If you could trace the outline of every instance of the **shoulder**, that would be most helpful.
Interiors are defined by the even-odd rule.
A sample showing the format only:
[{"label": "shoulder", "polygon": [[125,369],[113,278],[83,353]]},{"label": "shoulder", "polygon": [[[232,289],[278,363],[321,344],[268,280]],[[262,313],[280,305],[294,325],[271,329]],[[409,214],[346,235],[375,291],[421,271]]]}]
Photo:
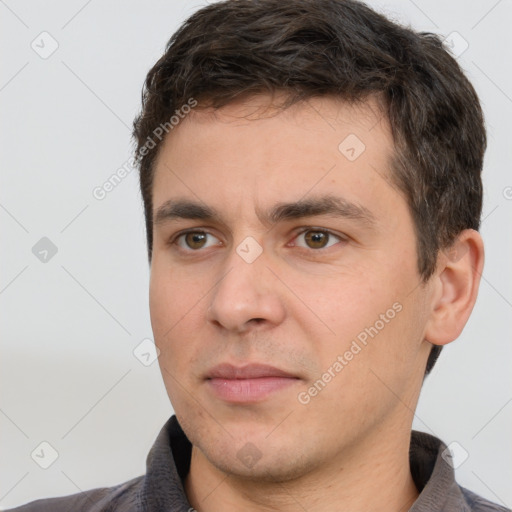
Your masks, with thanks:
[{"label": "shoulder", "polygon": [[462,493],[468,505],[471,512],[511,512],[511,509],[505,507],[492,502],[485,499],[471,491],[463,487],[459,486]]},{"label": "shoulder", "polygon": [[65,496],[43,499],[39,499],[17,507],[5,510],[5,512],[68,512],[72,510],[74,512],[102,512],[113,511],[114,509],[132,511],[137,510],[137,505],[140,486],[145,476],[140,476],[126,482],[111,487],[97,488]]}]

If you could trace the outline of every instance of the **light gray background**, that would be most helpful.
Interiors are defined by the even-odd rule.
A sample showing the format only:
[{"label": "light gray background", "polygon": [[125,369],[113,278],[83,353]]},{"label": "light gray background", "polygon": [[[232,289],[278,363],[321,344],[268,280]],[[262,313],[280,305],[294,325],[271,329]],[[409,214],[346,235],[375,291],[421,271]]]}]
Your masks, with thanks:
[{"label": "light gray background", "polygon": [[[140,106],[140,92],[146,72],[161,54],[168,39],[186,17],[202,5],[200,1],[75,1],[20,2],[0,0],[0,42],[3,63],[0,74],[2,185],[0,189],[0,220],[2,228],[0,299],[2,310],[0,429],[0,506],[6,508],[39,498],[69,494],[95,487],[114,485],[144,473],[146,455],[162,425],[172,413],[157,362],[145,367],[132,353],[143,339],[152,338],[148,307],[148,275],[142,205],[135,170],[102,201],[93,198],[92,190],[107,180],[131,155],[130,126]],[[460,339],[447,347],[423,390],[414,427],[437,435],[448,443],[455,441],[470,455],[456,470],[458,482],[490,499],[512,507],[511,435],[512,405],[511,355],[512,279],[512,199],[511,153],[512,75],[510,70],[512,1],[376,0],[369,4],[416,29],[448,35],[456,30],[462,37],[454,48],[470,45],[459,58],[481,97],[487,118],[489,145],[484,169],[485,197],[482,232],[486,245],[486,262],[479,298],[472,316]],[[42,469],[30,456],[43,440],[53,445],[60,457],[47,469]],[[57,245],[58,253],[44,264],[34,256],[31,248],[44,236]],[[33,40],[42,52],[51,50],[51,41],[39,35],[46,30],[60,45],[46,60],[30,47]]]}]

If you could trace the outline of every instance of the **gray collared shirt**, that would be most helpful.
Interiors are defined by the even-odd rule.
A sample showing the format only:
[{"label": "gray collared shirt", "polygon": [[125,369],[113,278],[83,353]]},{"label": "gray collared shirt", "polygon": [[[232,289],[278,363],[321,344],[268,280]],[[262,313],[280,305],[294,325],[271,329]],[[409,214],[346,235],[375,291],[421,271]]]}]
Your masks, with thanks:
[{"label": "gray collared shirt", "polygon": [[[146,474],[112,487],[94,489],[67,496],[37,500],[5,512],[108,512],[194,512],[187,498],[182,483],[190,468],[191,445],[177,421],[176,416],[172,416],[162,428],[147,457]],[[439,439],[429,434],[413,431],[411,436],[410,455],[411,473],[420,495],[408,512],[512,512],[507,508],[493,503],[456,484],[453,468],[442,455],[446,447]]]}]

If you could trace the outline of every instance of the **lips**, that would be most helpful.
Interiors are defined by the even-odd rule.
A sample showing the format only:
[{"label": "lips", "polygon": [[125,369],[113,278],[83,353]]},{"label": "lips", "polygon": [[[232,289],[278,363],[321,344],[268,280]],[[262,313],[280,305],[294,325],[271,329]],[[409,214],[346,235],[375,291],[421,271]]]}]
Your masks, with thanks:
[{"label": "lips", "polygon": [[251,364],[241,367],[237,367],[230,364],[223,363],[212,368],[207,374],[206,379],[206,383],[210,391],[218,398],[224,401],[232,403],[251,403],[264,401],[273,395],[298,382],[300,378],[283,370],[268,365],[260,364]]},{"label": "lips", "polygon": [[238,367],[225,363],[216,366],[208,373],[207,378],[236,379],[253,379],[269,377],[298,378],[293,375],[277,368],[268,365],[260,364],[250,364],[242,367]]}]

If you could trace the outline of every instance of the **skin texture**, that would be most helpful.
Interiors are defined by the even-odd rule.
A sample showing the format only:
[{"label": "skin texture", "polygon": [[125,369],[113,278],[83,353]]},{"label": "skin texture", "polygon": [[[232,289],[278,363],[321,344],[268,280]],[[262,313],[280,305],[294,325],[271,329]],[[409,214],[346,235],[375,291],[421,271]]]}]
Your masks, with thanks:
[{"label": "skin texture", "polygon": [[[483,264],[483,244],[477,231],[464,230],[450,252],[440,252],[436,274],[425,284],[418,274],[415,231],[405,198],[389,181],[389,161],[394,147],[390,127],[374,99],[354,107],[332,98],[315,98],[281,111],[275,109],[269,96],[252,96],[217,110],[192,111],[168,136],[157,159],[153,192],[154,215],[170,199],[190,200],[217,210],[219,219],[171,218],[155,224],[150,286],[151,319],[164,383],[179,421],[193,445],[191,470],[184,484],[188,498],[197,511],[263,510],[354,511],[407,510],[418,495],[409,471],[408,453],[411,425],[431,344],[447,344],[459,335],[473,308]],[[258,403],[228,403],[214,394],[204,377],[212,367],[225,361],[239,367],[249,363],[271,364],[298,378]],[[268,222],[263,214],[279,203],[312,200],[328,193],[371,211],[374,223],[327,214]],[[350,161],[338,146],[352,133],[366,146],[357,159]],[[349,361],[344,355],[362,331],[385,323]],[[249,236],[254,240],[242,247],[252,255],[259,245],[263,252],[250,264],[236,250]],[[324,248],[310,242],[319,229],[332,231]],[[189,229],[207,233],[200,245],[180,234]],[[304,395],[321,378],[328,382],[305,404]],[[341,371],[333,369],[339,355],[344,359]],[[242,456],[249,452],[254,457],[251,464]],[[395,305],[395,315],[385,313]]]}]

